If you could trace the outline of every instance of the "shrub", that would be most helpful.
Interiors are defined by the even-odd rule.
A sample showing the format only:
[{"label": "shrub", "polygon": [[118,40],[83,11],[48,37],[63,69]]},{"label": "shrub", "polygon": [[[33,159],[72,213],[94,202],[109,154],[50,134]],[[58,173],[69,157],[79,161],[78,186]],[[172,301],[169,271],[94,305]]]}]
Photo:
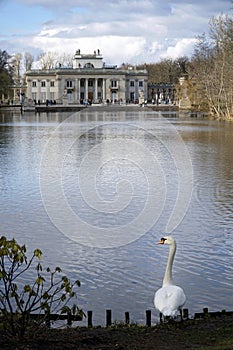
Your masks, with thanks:
[{"label": "shrub", "polygon": [[[46,315],[53,313],[62,313],[73,314],[82,316],[85,314],[75,305],[70,309],[69,304],[70,300],[77,297],[77,293],[74,288],[81,286],[79,279],[72,283],[67,276],[61,276],[61,267],[56,267],[53,271],[48,267],[44,270],[41,263],[42,254],[41,250],[35,249],[31,257],[27,258],[25,245],[19,245],[14,238],[9,240],[3,236],[0,239],[0,309],[1,315],[0,323],[5,332],[8,337],[15,337],[22,338],[31,330],[38,329],[46,320]],[[24,284],[27,279],[28,271],[34,270],[35,274],[35,278],[30,278],[31,282]],[[36,313],[41,315],[40,321],[33,321],[31,315]]]}]

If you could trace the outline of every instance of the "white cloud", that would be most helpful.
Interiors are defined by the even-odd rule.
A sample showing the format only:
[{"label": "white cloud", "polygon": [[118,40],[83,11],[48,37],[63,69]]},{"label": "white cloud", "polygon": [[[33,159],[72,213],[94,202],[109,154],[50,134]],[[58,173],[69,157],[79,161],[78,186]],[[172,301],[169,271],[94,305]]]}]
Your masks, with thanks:
[{"label": "white cloud", "polygon": [[[9,53],[26,51],[37,53],[44,51],[51,51],[73,53],[79,48],[83,53],[90,53],[97,49],[101,50],[106,63],[119,64],[123,62],[133,63],[154,62],[167,56],[173,58],[191,54],[195,40],[198,35],[208,31],[208,24],[212,15],[230,11],[230,0],[215,0],[208,2],[201,0],[172,0],[165,2],[154,0],[103,0],[98,2],[94,0],[71,0],[67,1],[61,0],[10,0],[4,3],[5,16],[8,8],[8,20],[0,23],[0,37],[1,49],[6,49]],[[17,16],[11,17],[14,12],[14,4],[20,4],[23,9],[23,14],[17,13]],[[22,28],[22,19],[23,15],[31,21],[26,20]],[[20,28],[20,35],[18,30],[12,28]]]},{"label": "white cloud", "polygon": [[194,38],[185,38],[178,40],[174,46],[169,46],[165,52],[160,56],[164,58],[167,57],[174,59],[178,57],[184,56],[188,56],[192,54],[193,53],[193,49],[196,42],[196,39]]}]

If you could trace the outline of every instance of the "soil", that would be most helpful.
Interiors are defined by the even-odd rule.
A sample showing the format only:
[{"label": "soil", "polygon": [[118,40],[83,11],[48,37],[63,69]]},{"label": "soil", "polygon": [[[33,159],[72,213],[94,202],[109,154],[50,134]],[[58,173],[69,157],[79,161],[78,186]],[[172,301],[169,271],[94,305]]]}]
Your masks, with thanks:
[{"label": "soil", "polygon": [[166,350],[170,349],[175,350],[183,350],[196,349],[205,350],[209,349],[220,350],[233,350],[233,316],[222,316],[218,318],[211,318],[199,320],[187,320],[180,322],[166,323],[150,327],[135,325],[115,325],[107,328],[99,327],[91,328],[83,327],[60,329],[44,329],[30,337],[30,339],[23,341],[7,340],[3,334],[0,334],[0,350],[46,350],[90,350],[94,349],[99,350],[113,349],[120,350],[154,350]]}]

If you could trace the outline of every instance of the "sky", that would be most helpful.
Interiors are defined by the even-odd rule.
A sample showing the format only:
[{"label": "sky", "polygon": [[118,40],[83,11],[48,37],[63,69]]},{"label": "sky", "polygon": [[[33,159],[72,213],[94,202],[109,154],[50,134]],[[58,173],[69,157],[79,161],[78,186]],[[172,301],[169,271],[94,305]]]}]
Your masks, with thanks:
[{"label": "sky", "polygon": [[60,54],[74,54],[79,48],[83,54],[90,54],[99,49],[105,63],[120,65],[124,63],[136,64],[157,62],[165,58],[175,58],[192,54],[195,41],[198,35],[209,32],[209,18],[225,14],[232,14],[232,5],[231,0],[172,0],[168,1],[162,0],[0,0],[0,50],[5,50],[10,54],[30,52],[36,61],[39,54],[50,51]]}]

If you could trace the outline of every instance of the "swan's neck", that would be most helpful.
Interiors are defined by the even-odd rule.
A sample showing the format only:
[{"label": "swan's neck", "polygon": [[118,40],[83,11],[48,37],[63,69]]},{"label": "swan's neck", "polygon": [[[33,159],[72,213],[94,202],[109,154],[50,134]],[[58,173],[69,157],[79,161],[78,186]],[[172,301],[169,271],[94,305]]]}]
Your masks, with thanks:
[{"label": "swan's neck", "polygon": [[174,242],[171,246],[170,244],[169,255],[167,265],[163,281],[163,286],[167,285],[168,284],[173,284],[172,272],[172,268],[175,255],[176,249],[176,243]]}]

